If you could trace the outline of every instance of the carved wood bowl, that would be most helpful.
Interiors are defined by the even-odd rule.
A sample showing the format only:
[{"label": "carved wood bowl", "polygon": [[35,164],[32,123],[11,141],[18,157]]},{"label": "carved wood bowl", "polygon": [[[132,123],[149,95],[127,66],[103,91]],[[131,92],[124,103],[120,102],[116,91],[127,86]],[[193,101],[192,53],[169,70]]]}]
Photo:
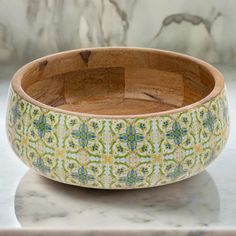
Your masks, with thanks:
[{"label": "carved wood bowl", "polygon": [[9,100],[7,124],[9,139],[16,153],[26,165],[32,168],[40,174],[54,180],[68,184],[94,188],[111,189],[126,189],[150,187],[172,183],[192,176],[204,170],[207,165],[215,159],[224,146],[228,136],[229,123],[223,76],[212,66],[200,60],[177,53],[151,49],[129,48],[94,48],[69,51],[47,56],[27,64],[14,75],[11,84]]}]

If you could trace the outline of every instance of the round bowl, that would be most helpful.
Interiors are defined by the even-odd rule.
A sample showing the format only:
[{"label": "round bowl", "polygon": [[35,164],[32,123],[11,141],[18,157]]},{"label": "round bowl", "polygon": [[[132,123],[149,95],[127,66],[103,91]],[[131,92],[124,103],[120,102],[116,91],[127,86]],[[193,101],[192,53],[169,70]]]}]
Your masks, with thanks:
[{"label": "round bowl", "polygon": [[172,183],[189,177],[199,173],[218,156],[228,137],[229,124],[228,111],[223,78],[220,72],[207,63],[197,59],[177,53],[152,49],[130,48],[92,48],[64,52],[44,57],[30,63],[21,68],[13,77],[10,88],[7,123],[8,136],[13,149],[23,162],[40,174],[48,178],[68,184],[94,188],[111,189],[126,189],[150,187]]}]

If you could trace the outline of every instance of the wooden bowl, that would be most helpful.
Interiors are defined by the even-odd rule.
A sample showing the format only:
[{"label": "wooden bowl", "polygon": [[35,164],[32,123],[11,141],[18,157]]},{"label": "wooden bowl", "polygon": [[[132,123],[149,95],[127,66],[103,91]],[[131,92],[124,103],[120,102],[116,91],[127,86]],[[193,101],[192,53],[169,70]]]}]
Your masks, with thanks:
[{"label": "wooden bowl", "polygon": [[35,170],[40,174],[54,180],[69,184],[93,188],[114,189],[124,189],[150,187],[172,183],[192,176],[202,171],[211,161],[215,159],[224,146],[228,136],[229,123],[223,76],[212,66],[200,60],[176,53],[151,49],[129,48],[94,48],[64,52],[44,57],[30,63],[21,68],[13,77],[10,90],[7,124],[9,139],[16,153],[24,163]]}]

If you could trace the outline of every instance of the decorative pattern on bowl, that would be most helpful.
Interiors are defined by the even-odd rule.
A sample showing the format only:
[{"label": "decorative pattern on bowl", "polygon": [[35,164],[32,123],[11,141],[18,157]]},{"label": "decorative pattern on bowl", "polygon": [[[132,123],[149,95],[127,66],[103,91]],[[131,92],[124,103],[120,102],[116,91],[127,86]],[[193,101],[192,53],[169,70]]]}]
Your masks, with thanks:
[{"label": "decorative pattern on bowl", "polygon": [[53,112],[36,106],[24,100],[11,89],[10,94],[8,126],[9,139],[15,151],[25,164],[34,169],[40,174],[57,181],[69,184],[97,188],[115,189],[132,188],[141,188],[167,184],[187,178],[204,170],[207,165],[214,160],[222,149],[227,139],[229,126],[228,107],[224,91],[213,100],[189,111],[140,119],[104,119],[80,117]]}]

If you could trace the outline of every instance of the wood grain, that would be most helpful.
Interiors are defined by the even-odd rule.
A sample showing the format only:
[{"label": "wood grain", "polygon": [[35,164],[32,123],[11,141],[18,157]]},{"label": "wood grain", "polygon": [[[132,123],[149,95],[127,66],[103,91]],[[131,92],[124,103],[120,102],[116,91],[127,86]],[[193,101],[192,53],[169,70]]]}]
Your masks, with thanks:
[{"label": "wood grain", "polygon": [[120,48],[100,48],[94,49],[76,50],[48,56],[33,62],[23,67],[14,77],[12,83],[13,88],[24,97],[34,103],[43,107],[49,107],[61,112],[81,113],[108,116],[126,116],[152,114],[163,112],[176,111],[185,107],[190,108],[203,102],[213,98],[224,88],[224,83],[222,75],[214,68],[208,64],[199,60],[176,53],[150,49]]}]

